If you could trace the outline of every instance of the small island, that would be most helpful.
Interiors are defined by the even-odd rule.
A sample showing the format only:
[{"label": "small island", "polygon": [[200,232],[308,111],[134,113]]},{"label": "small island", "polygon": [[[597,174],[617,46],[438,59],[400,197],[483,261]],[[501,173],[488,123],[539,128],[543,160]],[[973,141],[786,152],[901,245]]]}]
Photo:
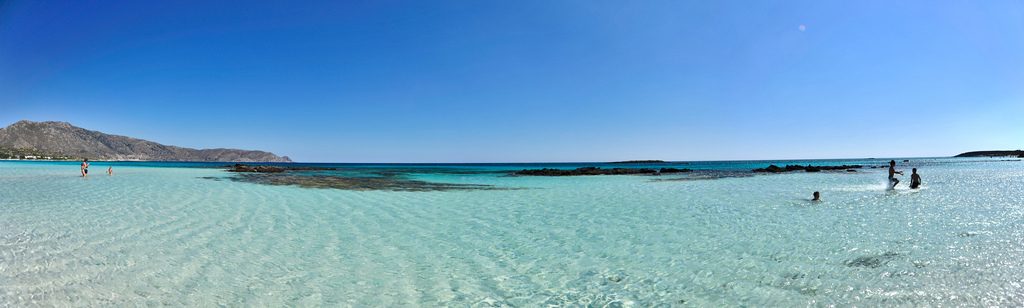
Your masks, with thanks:
[{"label": "small island", "polygon": [[961,153],[953,157],[1013,157],[1024,158],[1024,150],[995,150],[991,151],[976,151]]}]

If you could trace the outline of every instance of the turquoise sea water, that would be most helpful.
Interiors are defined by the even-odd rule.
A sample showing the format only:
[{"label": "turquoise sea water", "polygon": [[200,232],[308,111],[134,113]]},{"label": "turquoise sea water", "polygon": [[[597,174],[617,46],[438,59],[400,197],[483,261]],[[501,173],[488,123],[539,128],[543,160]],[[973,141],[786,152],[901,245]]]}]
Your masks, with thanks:
[{"label": "turquoise sea water", "polygon": [[[542,167],[571,168],[596,164],[384,165],[342,164],[337,171],[305,172],[305,176],[394,177],[428,182],[491,185],[489,189],[409,191],[324,189],[268,185],[230,180],[237,176],[201,163],[114,163],[115,176],[102,174],[110,163],[94,162],[89,178],[78,177],[77,163],[33,162],[0,162],[0,306],[222,305],[235,306],[736,306],[902,305],[919,306],[1024,306],[1024,161],[968,158],[962,159],[912,159],[898,168],[918,167],[926,185],[914,192],[902,184],[894,191],[885,190],[885,169],[864,168],[856,172],[791,173],[753,176],[748,170],[773,164],[883,165],[886,160],[771,162],[697,162],[670,166],[695,169],[694,174],[649,176],[512,177],[506,171]],[[824,202],[807,201],[814,190],[822,191]]]}]

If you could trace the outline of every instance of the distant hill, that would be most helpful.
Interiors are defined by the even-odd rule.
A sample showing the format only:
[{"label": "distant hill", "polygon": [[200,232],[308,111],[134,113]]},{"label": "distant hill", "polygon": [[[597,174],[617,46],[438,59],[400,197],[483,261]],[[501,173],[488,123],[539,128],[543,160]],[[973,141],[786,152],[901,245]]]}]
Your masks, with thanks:
[{"label": "distant hill", "polygon": [[1024,151],[1020,150],[1003,150],[999,151],[975,151],[962,153],[954,157],[1004,157],[1009,156],[1024,157]]},{"label": "distant hill", "polygon": [[193,149],[166,145],[139,139],[93,131],[74,126],[66,122],[36,122],[23,120],[4,128],[0,128],[0,148],[34,152],[55,157],[87,158],[95,160],[134,160],[157,161],[207,161],[230,162],[291,162],[287,156],[278,156],[270,152],[229,149]]}]

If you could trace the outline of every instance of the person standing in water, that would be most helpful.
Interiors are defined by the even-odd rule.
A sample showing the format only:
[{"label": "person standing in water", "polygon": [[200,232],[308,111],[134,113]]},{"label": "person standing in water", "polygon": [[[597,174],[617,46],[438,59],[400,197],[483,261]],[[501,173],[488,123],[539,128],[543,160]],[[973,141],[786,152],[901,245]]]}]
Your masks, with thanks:
[{"label": "person standing in water", "polygon": [[898,174],[903,175],[903,171],[896,171],[895,168],[896,163],[894,159],[889,162],[890,166],[888,172],[888,177],[890,184],[890,188],[895,188],[899,181],[895,176],[895,174]]},{"label": "person standing in water", "polygon": [[82,177],[86,177],[88,174],[88,168],[89,166],[88,159],[83,159],[83,160],[80,167],[81,169],[81,175]]},{"label": "person standing in water", "polygon": [[921,185],[922,183],[920,175],[917,173],[917,169],[913,167],[912,171],[910,187],[912,189],[918,189]]},{"label": "person standing in water", "polygon": [[112,166],[108,166],[108,168],[107,172],[108,176],[112,176],[113,171],[112,170]]}]

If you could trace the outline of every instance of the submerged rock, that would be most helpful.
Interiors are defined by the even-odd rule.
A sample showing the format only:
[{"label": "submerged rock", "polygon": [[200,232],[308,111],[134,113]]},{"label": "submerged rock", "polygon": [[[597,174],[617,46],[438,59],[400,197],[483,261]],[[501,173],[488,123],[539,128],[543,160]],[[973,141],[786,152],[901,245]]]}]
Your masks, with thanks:
[{"label": "submerged rock", "polygon": [[658,171],[660,171],[660,173],[681,173],[692,172],[693,170],[685,168],[662,168]]},{"label": "submerged rock", "polygon": [[898,253],[892,252],[886,252],[879,255],[864,256],[858,257],[854,259],[846,261],[844,264],[850,267],[860,267],[877,268],[882,266],[889,262],[889,260],[899,255]]},{"label": "submerged rock", "polygon": [[697,171],[689,171],[687,176],[679,177],[669,177],[653,179],[650,181],[655,182],[685,181],[713,180],[720,179],[729,178],[750,177],[754,176],[753,174],[748,172],[728,171],[702,170]]},{"label": "submerged rock", "polygon": [[348,177],[328,175],[298,175],[279,173],[269,173],[265,174],[255,173],[248,173],[228,178],[234,181],[270,185],[291,185],[309,188],[324,188],[367,191],[372,190],[403,191],[436,191],[459,190],[509,190],[509,188],[499,188],[492,185],[470,184],[440,183],[406,179],[399,177]]},{"label": "submerged rock", "polygon": [[[218,181],[222,180],[269,185],[290,185],[308,188],[322,188],[352,190],[424,191],[471,190],[510,190],[519,188],[504,188],[491,185],[446,183],[429,182],[409,179],[409,175],[413,173],[475,174],[480,173],[494,173],[494,171],[452,170],[441,168],[341,168],[293,165],[255,165],[235,164],[230,166],[225,166],[226,171],[239,174],[227,177],[203,177],[207,179]],[[338,172],[302,172],[305,171],[322,171],[331,170]]]},{"label": "submerged rock", "polygon": [[973,232],[967,231],[969,232],[962,232],[957,235],[960,237],[973,237],[979,235],[979,233],[977,232]]},{"label": "submerged rock", "polygon": [[306,171],[329,170],[336,170],[335,168],[304,166],[279,166],[259,165],[253,166],[241,164],[235,164],[227,167],[227,171],[232,172],[245,172],[268,173],[278,173],[286,171]]},{"label": "submerged rock", "polygon": [[226,171],[233,172],[248,172],[271,173],[278,173],[286,171],[284,168],[272,166],[251,166],[240,164],[236,164],[229,167]]}]

